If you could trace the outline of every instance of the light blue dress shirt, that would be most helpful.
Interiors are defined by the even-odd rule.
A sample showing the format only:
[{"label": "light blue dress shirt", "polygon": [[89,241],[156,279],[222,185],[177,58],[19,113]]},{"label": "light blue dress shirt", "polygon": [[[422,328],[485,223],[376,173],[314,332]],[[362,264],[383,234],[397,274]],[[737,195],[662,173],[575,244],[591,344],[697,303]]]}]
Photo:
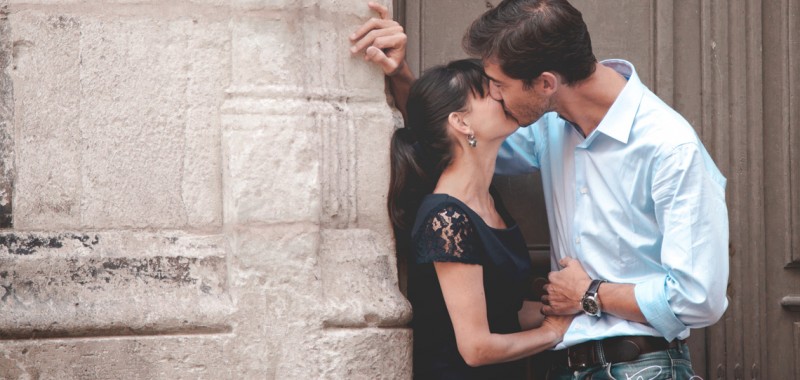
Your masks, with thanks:
[{"label": "light blue dress shirt", "polygon": [[592,278],[634,284],[636,301],[649,324],[630,322],[605,313],[600,319],[582,314],[575,318],[557,350],[585,341],[616,336],[637,335],[663,336],[668,340],[688,338],[690,328],[700,328],[715,323],[727,308],[726,290],[728,279],[728,219],[725,197],[726,180],[715,165],[690,124],[642,84],[631,63],[621,60],[609,60],[601,62],[628,78],[628,82],[596,129],[586,138],[571,124],[554,113],[545,114],[539,121],[518,131],[507,139],[499,153],[496,173],[512,175],[541,170],[551,239],[553,271],[562,257],[577,258]]}]

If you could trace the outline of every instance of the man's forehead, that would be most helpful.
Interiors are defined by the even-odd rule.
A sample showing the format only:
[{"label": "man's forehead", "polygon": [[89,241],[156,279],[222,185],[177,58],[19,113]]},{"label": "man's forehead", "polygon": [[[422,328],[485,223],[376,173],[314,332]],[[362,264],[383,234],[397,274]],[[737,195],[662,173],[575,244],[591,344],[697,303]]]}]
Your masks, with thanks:
[{"label": "man's forehead", "polygon": [[489,79],[497,82],[504,78],[505,76],[500,67],[497,63],[488,60],[484,60],[483,65],[484,63],[484,69],[485,73]]}]

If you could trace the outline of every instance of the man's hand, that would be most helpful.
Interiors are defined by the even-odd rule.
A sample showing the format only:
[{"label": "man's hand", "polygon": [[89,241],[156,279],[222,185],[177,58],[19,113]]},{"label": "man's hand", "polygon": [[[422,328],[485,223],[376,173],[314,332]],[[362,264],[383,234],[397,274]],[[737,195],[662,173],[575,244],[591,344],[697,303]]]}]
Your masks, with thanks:
[{"label": "man's hand", "polygon": [[541,312],[546,315],[573,315],[582,312],[581,304],[581,300],[591,282],[590,278],[577,260],[570,258],[564,258],[559,263],[563,269],[559,271],[550,272],[548,276],[549,283],[544,286],[544,289],[547,294],[542,296],[542,302],[544,305]]},{"label": "man's hand", "polygon": [[391,18],[388,10],[385,6],[369,1],[368,7],[379,14],[379,18],[372,18],[365,23],[355,32],[349,38],[353,45],[350,50],[352,54],[364,53],[364,59],[379,64],[386,76],[392,76],[404,69],[407,39],[402,26]]}]

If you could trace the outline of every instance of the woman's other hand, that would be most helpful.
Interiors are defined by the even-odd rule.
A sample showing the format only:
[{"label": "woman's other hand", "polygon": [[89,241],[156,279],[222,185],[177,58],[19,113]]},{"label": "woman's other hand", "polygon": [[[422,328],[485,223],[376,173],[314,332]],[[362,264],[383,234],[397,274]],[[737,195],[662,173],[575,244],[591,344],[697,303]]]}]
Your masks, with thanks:
[{"label": "woman's other hand", "polygon": [[552,331],[556,335],[557,339],[554,343],[554,345],[562,341],[564,336],[570,325],[575,315],[562,316],[556,315],[545,317],[540,329]]}]

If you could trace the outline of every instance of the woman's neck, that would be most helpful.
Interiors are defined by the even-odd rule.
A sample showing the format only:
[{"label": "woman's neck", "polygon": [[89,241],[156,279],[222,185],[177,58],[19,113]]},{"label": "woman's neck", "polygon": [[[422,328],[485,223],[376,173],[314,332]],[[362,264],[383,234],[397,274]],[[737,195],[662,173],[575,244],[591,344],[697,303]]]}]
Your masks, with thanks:
[{"label": "woman's neck", "polygon": [[501,142],[484,142],[484,146],[457,149],[450,164],[443,172],[433,193],[443,193],[448,194],[460,200],[482,216],[495,213],[494,203],[490,195],[489,190],[494,173],[497,155]]}]

